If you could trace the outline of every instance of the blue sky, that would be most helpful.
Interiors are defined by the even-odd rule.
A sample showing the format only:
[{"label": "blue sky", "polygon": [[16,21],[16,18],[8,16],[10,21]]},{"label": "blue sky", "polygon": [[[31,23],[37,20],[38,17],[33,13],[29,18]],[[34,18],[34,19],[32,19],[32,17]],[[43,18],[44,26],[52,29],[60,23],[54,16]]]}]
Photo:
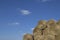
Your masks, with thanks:
[{"label": "blue sky", "polygon": [[23,35],[26,33],[32,33],[32,29],[36,26],[39,20],[47,20],[52,19],[59,20],[60,18],[60,0],[0,0],[0,40],[22,40]]}]

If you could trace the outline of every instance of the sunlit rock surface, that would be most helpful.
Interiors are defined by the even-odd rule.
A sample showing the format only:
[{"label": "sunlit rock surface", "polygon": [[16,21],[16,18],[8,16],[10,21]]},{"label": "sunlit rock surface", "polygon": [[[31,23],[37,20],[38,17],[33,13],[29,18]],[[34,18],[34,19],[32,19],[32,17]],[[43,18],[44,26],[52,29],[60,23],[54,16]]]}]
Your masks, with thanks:
[{"label": "sunlit rock surface", "polygon": [[34,29],[32,34],[25,34],[23,38],[23,40],[60,40],[60,20],[58,21],[56,21],[52,19],[48,21],[44,20],[40,20],[38,23],[38,24]]}]

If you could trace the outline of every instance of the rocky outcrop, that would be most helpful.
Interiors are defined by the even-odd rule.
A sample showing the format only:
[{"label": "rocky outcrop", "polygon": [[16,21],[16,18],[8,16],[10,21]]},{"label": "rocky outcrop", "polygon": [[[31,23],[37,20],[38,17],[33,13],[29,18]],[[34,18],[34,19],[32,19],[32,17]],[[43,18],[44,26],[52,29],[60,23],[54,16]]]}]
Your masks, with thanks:
[{"label": "rocky outcrop", "polygon": [[38,24],[34,29],[32,34],[25,34],[23,40],[60,40],[60,19],[58,22],[54,20],[44,21],[46,20],[40,20],[38,23]]},{"label": "rocky outcrop", "polygon": [[23,40],[33,40],[33,35],[31,34],[25,34]]}]

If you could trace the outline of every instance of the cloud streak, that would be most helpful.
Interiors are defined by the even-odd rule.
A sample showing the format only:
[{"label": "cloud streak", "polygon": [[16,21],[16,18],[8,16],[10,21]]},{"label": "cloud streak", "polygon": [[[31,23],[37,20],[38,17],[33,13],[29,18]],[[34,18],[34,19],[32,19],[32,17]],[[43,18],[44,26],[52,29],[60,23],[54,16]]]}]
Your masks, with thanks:
[{"label": "cloud streak", "polygon": [[21,23],[17,22],[13,22],[15,23],[8,23],[8,25],[19,25]]},{"label": "cloud streak", "polygon": [[20,12],[24,15],[29,15],[31,12],[28,10],[20,10]]},{"label": "cloud streak", "polygon": [[42,0],[42,2],[45,2],[50,1],[52,0]]},{"label": "cloud streak", "polygon": [[37,1],[44,2],[53,1],[51,0],[39,0]]}]

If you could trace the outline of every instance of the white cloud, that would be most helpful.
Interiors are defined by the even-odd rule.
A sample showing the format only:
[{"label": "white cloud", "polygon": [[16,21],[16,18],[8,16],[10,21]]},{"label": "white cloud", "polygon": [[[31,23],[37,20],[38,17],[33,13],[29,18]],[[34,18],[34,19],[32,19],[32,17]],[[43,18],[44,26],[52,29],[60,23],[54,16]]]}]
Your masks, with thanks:
[{"label": "white cloud", "polygon": [[44,2],[53,1],[51,0],[39,0],[37,1]]},{"label": "white cloud", "polygon": [[26,33],[22,34],[24,35],[28,34]]},{"label": "white cloud", "polygon": [[42,2],[45,2],[50,1],[52,0],[42,0]]},{"label": "white cloud", "polygon": [[20,12],[24,15],[29,15],[31,12],[28,10],[20,10]]},{"label": "white cloud", "polygon": [[21,23],[17,22],[13,22],[15,23],[8,23],[8,25],[19,25]]},{"label": "white cloud", "polygon": [[12,23],[17,25],[21,23],[15,22],[17,23]]},{"label": "white cloud", "polygon": [[31,28],[31,30],[34,30],[34,28]]}]

